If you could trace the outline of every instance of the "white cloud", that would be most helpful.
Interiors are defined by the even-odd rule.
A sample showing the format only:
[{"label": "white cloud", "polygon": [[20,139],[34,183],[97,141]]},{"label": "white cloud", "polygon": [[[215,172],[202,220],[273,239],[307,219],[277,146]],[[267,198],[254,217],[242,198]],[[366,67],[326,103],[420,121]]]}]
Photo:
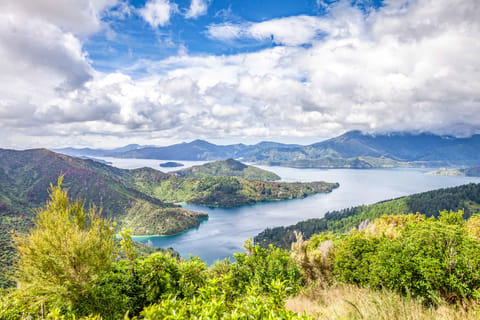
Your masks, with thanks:
[{"label": "white cloud", "polygon": [[102,25],[101,18],[104,11],[116,4],[119,0],[71,0],[67,1],[47,0],[17,0],[13,1],[0,1],[0,12],[7,13],[13,16],[21,15],[31,17],[40,18],[44,21],[57,26],[63,30],[67,30],[77,35],[84,36],[94,33],[100,30]]},{"label": "white cloud", "polygon": [[177,11],[177,5],[171,3],[167,0],[149,0],[145,5],[145,6],[138,11],[141,17],[147,22],[154,28],[168,24],[172,13]]},{"label": "white cloud", "polygon": [[206,14],[207,12],[210,1],[208,0],[192,0],[191,3],[189,10],[186,12],[185,17],[188,19],[195,19],[201,16]]},{"label": "white cloud", "polygon": [[248,23],[234,24],[230,23],[218,24],[213,24],[208,27],[207,32],[210,37],[216,39],[223,41],[231,41],[241,39],[254,39],[260,41],[270,41],[277,44],[289,46],[296,46],[314,43],[327,37],[332,38],[359,37],[365,32],[363,22],[363,14],[345,3],[341,3],[329,14],[334,15],[329,18],[303,15],[274,19],[256,23]]},{"label": "white cloud", "polygon": [[[245,138],[280,140],[286,137],[303,137],[310,140],[333,136],[352,129],[373,131],[412,130],[461,135],[480,132],[480,55],[480,9],[474,0],[459,0],[453,7],[448,0],[420,0],[407,4],[398,1],[386,2],[385,6],[366,15],[342,3],[331,8],[325,17],[292,17],[248,25],[229,24],[210,26],[210,37],[231,41],[246,37],[264,39],[271,35],[282,45],[255,52],[226,56],[193,56],[184,54],[159,61],[140,61],[128,71],[148,70],[149,75],[137,80],[123,73],[104,74],[93,71],[81,48],[81,43],[73,34],[41,18],[27,20],[20,14],[2,13],[0,21],[0,134],[5,137],[15,133],[4,145],[58,145],[81,144],[167,143],[196,138],[228,138],[239,141]],[[311,46],[297,46],[307,43]]]},{"label": "white cloud", "polygon": [[209,37],[223,41],[229,41],[237,39],[244,36],[245,32],[245,27],[241,25],[238,25],[230,23],[224,23],[220,24],[214,24],[207,27],[207,33]]}]

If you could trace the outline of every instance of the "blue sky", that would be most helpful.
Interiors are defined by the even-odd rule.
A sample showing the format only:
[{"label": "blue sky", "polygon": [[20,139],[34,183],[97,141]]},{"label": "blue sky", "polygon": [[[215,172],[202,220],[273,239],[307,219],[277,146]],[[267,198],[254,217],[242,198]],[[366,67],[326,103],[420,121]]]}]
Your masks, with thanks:
[{"label": "blue sky", "polygon": [[[229,55],[256,51],[278,45],[273,38],[261,39],[234,39],[230,41],[220,41],[211,37],[208,31],[210,26],[232,24],[238,25],[268,21],[274,19],[303,15],[316,16],[321,16],[328,13],[328,6],[334,5],[335,1],[318,3],[314,0],[302,1],[255,0],[205,1],[206,10],[193,17],[185,17],[191,8],[191,0],[170,2],[176,6],[171,13],[170,19],[164,25],[153,27],[134,11],[144,8],[147,1],[131,1],[112,8],[112,12],[130,11],[120,17],[109,14],[101,19],[109,26],[108,30],[99,33],[89,38],[85,43],[84,47],[92,61],[92,66],[99,70],[106,72],[111,72],[133,63],[139,59],[160,60],[183,51],[196,55]],[[362,1],[350,3],[364,10],[369,10],[380,7],[380,1]],[[127,10],[125,5],[130,6]]]},{"label": "blue sky", "polygon": [[341,134],[350,130],[362,130],[370,133],[399,131],[420,132],[465,136],[480,133],[480,6],[477,0],[430,0],[366,0],[362,1],[292,0],[237,1],[199,0],[73,0],[66,2],[51,0],[18,0],[0,2],[0,116],[1,147],[12,148],[47,147],[116,147],[132,143],[162,145],[201,138],[219,143],[252,143],[265,140],[308,144]]}]

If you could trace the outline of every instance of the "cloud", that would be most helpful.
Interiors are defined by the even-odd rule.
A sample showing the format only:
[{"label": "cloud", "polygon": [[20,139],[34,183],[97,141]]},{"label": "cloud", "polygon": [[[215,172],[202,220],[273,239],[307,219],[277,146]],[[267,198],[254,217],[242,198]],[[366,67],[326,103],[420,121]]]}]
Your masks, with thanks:
[{"label": "cloud", "polygon": [[172,13],[178,11],[177,5],[171,3],[167,0],[149,0],[145,5],[145,6],[138,11],[140,16],[154,28],[156,28],[160,26],[164,26],[168,24]]},{"label": "cloud", "polygon": [[208,26],[207,33],[211,38],[223,41],[232,41],[242,39],[253,39],[262,42],[270,41],[278,45],[295,46],[312,44],[327,37],[332,38],[340,38],[360,36],[365,32],[363,22],[363,14],[358,10],[343,3],[329,14],[333,15],[329,18],[304,15],[287,17],[274,19],[256,23],[243,23],[235,24],[231,23],[215,24]]},{"label": "cloud", "polygon": [[110,8],[116,5],[119,0],[73,0],[67,1],[45,0],[37,0],[33,1],[27,0],[18,0],[14,1],[0,1],[0,12],[7,13],[14,16],[19,16],[39,18],[46,22],[56,26],[63,30],[67,30],[77,35],[86,36],[99,31],[102,26],[101,18],[103,13]]},{"label": "cloud", "polygon": [[[92,69],[79,40],[73,33],[47,21],[42,16],[27,20],[20,14],[2,13],[0,21],[0,135],[11,137],[2,144],[32,146],[38,143],[54,146],[100,144],[104,146],[128,143],[169,143],[196,138],[241,140],[245,138],[279,140],[294,137],[312,140],[330,137],[352,129],[380,132],[409,130],[461,135],[480,133],[480,55],[480,7],[472,0],[459,0],[453,7],[448,0],[419,0],[414,2],[392,1],[375,11],[365,13],[343,1],[331,7],[327,15],[322,17],[297,16],[256,23],[211,25],[208,30],[210,37],[227,41],[248,38],[266,42],[269,37],[279,45],[253,52],[222,56],[181,54],[157,61],[141,60],[123,72],[101,73]],[[136,70],[142,70],[143,78],[132,78]]]},{"label": "cloud", "polygon": [[244,26],[230,23],[224,23],[220,24],[209,25],[207,28],[207,35],[212,38],[223,41],[229,41],[238,39],[245,36],[244,35],[246,31]]},{"label": "cloud", "polygon": [[210,2],[209,0],[192,0],[191,3],[189,10],[185,13],[185,18],[190,19],[195,19],[201,16],[206,14],[209,6]]}]

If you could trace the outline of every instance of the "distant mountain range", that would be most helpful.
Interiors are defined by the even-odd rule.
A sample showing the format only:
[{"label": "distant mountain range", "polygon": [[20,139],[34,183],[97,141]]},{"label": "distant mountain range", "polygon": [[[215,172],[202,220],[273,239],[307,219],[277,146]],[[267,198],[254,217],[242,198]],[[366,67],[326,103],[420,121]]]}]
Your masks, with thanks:
[{"label": "distant mountain range", "polygon": [[407,167],[431,166],[476,165],[480,162],[480,135],[476,135],[466,138],[458,138],[450,136],[441,136],[428,133],[417,134],[405,133],[377,134],[379,135],[366,134],[359,131],[352,131],[334,138],[306,146],[271,142],[263,142],[253,145],[236,144],[228,145],[217,145],[201,140],[161,147],[131,145],[121,148],[110,150],[86,149],[58,149],[54,151],[74,156],[86,156],[175,160],[200,160],[207,161],[212,160],[239,159],[247,162],[294,167],[341,168]]}]

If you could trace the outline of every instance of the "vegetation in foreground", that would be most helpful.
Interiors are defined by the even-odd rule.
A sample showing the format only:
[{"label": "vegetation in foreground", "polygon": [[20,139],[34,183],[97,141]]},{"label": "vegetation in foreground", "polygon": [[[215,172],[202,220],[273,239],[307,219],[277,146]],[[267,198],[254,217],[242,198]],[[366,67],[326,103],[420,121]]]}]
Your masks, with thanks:
[{"label": "vegetation in foreground", "polygon": [[220,261],[209,267],[198,258],[182,259],[163,253],[154,253],[146,257],[139,257],[128,230],[121,230],[121,243],[124,259],[117,261],[118,249],[114,240],[114,230],[110,221],[102,219],[96,207],[85,210],[81,201],[70,201],[60,184],[51,188],[50,199],[43,209],[38,210],[35,225],[27,234],[14,236],[15,244],[19,254],[15,277],[17,286],[4,292],[0,300],[0,319],[50,318],[55,319],[331,319],[477,319],[480,314],[480,215],[474,214],[465,221],[463,211],[443,211],[437,216],[428,218],[423,214],[385,215],[347,233],[319,232],[305,242],[300,233],[289,251],[273,247],[263,248],[246,241],[246,252],[235,254],[236,262]]},{"label": "vegetation in foreground", "polygon": [[386,215],[368,224],[362,231],[354,230],[347,234],[320,233],[313,236],[307,242],[297,233],[298,241],[292,245],[292,257],[301,267],[304,282],[311,284],[301,294],[288,300],[287,305],[291,310],[298,311],[304,310],[318,319],[477,319],[480,314],[479,300],[480,296],[480,258],[478,254],[480,247],[480,215],[474,215],[469,220],[464,220],[462,211],[442,211],[438,217],[427,218],[422,214],[396,215]]},{"label": "vegetation in foreground", "polygon": [[[354,231],[347,235],[319,234],[304,242],[300,236],[290,252],[271,247],[267,249],[247,243],[247,253],[237,253],[235,262],[222,261],[209,268],[198,258],[183,260],[159,253],[138,259],[128,231],[122,231],[122,246],[127,259],[114,262],[117,253],[111,224],[101,219],[95,207],[85,211],[80,201],[71,202],[60,186],[61,178],[58,186],[52,188],[49,201],[44,209],[38,211],[35,226],[27,235],[14,238],[19,254],[16,278],[17,286],[3,297],[0,312],[1,318],[12,319],[47,316],[51,318],[98,317],[113,319],[124,317],[139,317],[147,319],[188,318],[236,319],[252,318],[259,319],[308,319],[307,315],[301,316],[284,307],[287,296],[297,293],[306,285],[311,296],[304,294],[287,300],[291,309],[299,308],[300,301],[312,301],[312,287],[317,286],[317,292],[341,290],[337,283],[351,284],[342,287],[358,293],[345,303],[351,307],[340,307],[345,317],[356,319],[390,317],[400,307],[425,318],[431,314],[436,315],[440,306],[448,310],[448,314],[461,315],[467,318],[478,315],[477,301],[480,297],[480,257],[476,254],[480,248],[480,216],[474,216],[467,221],[463,220],[463,212],[442,212],[438,219],[419,215],[385,216],[376,220],[362,231]],[[305,309],[316,316],[329,317],[324,302],[320,301]],[[373,300],[377,293],[373,289],[390,291],[379,300]],[[371,308],[386,303],[389,308]],[[410,297],[396,300],[397,295]],[[337,319],[339,310],[333,311]]]},{"label": "vegetation in foreground", "polygon": [[209,268],[198,257],[187,260],[161,253],[155,253],[147,257],[138,257],[129,231],[123,229],[121,243],[126,259],[114,262],[118,253],[115,245],[113,226],[109,221],[102,220],[98,211],[94,207],[86,212],[81,201],[71,202],[60,186],[61,178],[58,186],[51,188],[50,199],[44,208],[38,211],[35,226],[25,235],[15,236],[15,242],[19,255],[15,280],[18,287],[12,288],[3,295],[0,304],[0,319],[48,318],[53,319],[77,319],[82,317],[93,319],[143,318],[148,319],[183,319],[198,318],[221,319],[244,319],[248,317],[258,319],[305,319],[285,308],[284,302],[287,295],[298,292],[302,284],[300,269],[285,250],[271,248],[266,250],[247,242],[247,253],[237,253],[235,262],[222,261]]},{"label": "vegetation in foreground", "polygon": [[376,290],[349,284],[339,284],[325,288],[317,286],[309,287],[297,296],[287,298],[286,306],[289,310],[310,316],[315,319],[324,320],[427,320],[472,320],[480,318],[480,309],[476,301],[466,301],[463,306],[449,304],[444,302],[435,307],[426,306],[417,299],[402,296],[390,290]]}]

